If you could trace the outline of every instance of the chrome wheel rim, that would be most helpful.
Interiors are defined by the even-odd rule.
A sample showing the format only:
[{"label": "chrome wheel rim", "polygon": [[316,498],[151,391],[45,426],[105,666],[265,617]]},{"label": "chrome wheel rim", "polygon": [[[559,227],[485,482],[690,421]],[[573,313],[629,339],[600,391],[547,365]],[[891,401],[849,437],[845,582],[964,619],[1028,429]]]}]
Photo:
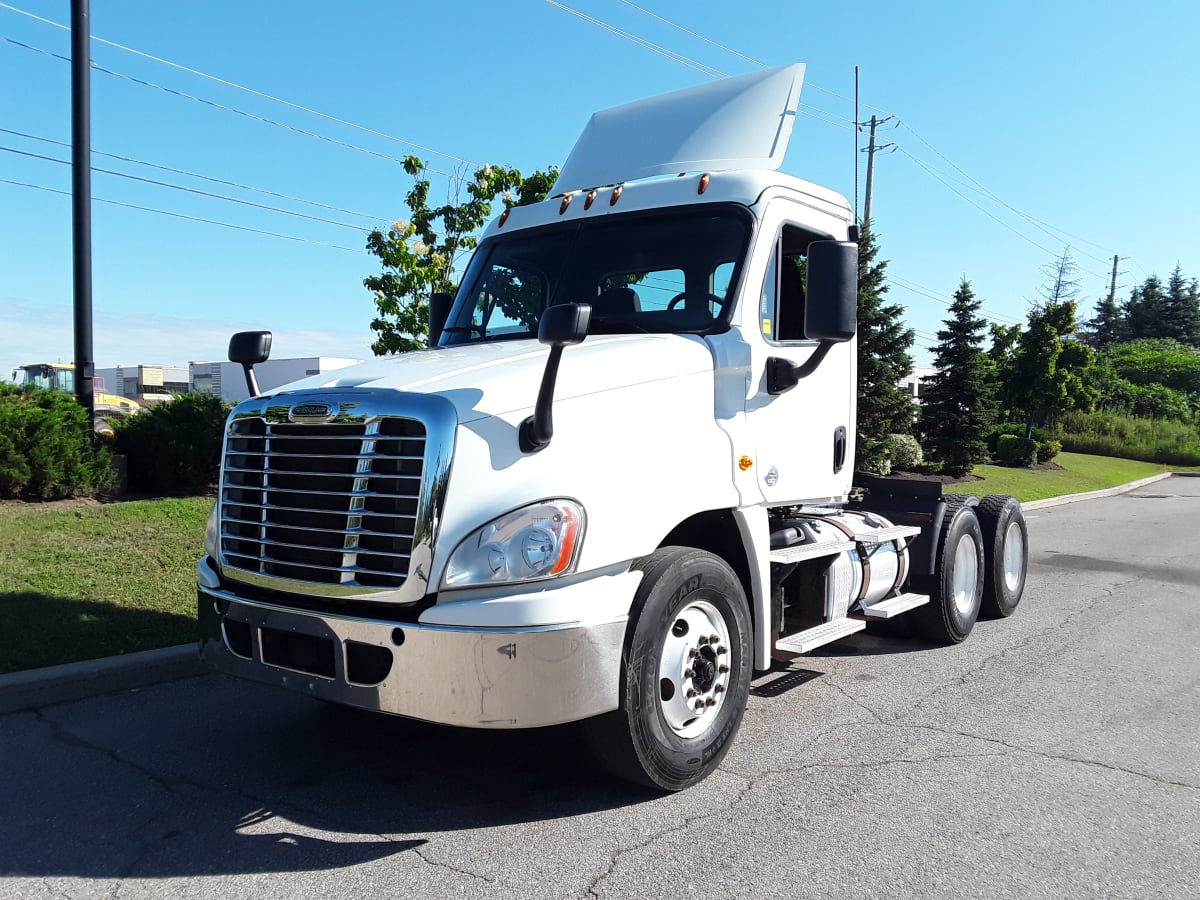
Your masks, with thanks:
[{"label": "chrome wheel rim", "polygon": [[659,692],[660,706],[664,719],[675,734],[683,738],[695,737],[703,732],[718,715],[727,697],[731,665],[730,636],[724,618],[710,602],[697,600],[688,604],[673,618],[664,635],[659,670]]},{"label": "chrome wheel rim", "polygon": [[1005,587],[1010,594],[1015,593],[1020,585],[1024,567],[1024,536],[1018,523],[1014,522],[1009,524],[1004,539],[1003,562],[1003,575]]},{"label": "chrome wheel rim", "polygon": [[952,582],[952,594],[954,605],[962,616],[969,616],[975,606],[979,575],[978,557],[976,545],[972,535],[968,533],[961,536],[955,549],[954,568]]}]

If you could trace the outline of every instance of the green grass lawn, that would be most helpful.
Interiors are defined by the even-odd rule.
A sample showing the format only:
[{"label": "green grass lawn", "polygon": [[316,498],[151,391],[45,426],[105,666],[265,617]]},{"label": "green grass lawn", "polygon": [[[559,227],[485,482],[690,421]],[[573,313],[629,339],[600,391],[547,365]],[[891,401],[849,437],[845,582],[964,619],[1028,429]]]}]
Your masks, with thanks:
[{"label": "green grass lawn", "polygon": [[204,524],[214,500],[192,497],[78,506],[0,505],[0,669],[0,673],[175,645],[196,640],[195,564],[203,553]]},{"label": "green grass lawn", "polygon": [[1059,470],[1031,470],[985,465],[975,467],[973,473],[983,479],[947,485],[946,492],[968,493],[980,496],[991,494],[1008,494],[1025,502],[1063,495],[1113,487],[1167,471],[1162,464],[1063,452],[1053,460],[1063,468]]}]

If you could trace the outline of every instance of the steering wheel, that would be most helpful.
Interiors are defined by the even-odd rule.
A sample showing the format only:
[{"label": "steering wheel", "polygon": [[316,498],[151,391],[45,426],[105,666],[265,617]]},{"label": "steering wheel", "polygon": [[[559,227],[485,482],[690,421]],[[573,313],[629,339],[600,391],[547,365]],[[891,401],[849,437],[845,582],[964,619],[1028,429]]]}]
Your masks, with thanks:
[{"label": "steering wheel", "polygon": [[726,302],[725,299],[713,294],[705,292],[693,292],[685,291],[678,294],[670,300],[667,306],[668,311],[674,309],[680,302],[693,301],[698,301],[708,304],[713,304],[716,308],[716,312],[714,316],[720,314],[723,310]]}]

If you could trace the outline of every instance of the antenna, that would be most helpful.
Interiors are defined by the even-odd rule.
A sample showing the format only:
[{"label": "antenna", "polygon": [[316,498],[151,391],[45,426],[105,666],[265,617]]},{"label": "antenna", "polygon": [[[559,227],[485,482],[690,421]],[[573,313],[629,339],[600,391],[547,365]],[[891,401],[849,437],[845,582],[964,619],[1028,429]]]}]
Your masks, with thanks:
[{"label": "antenna", "polygon": [[858,212],[859,159],[859,151],[858,140],[861,127],[859,113],[859,67],[857,64],[854,69],[855,77],[855,112],[854,119],[855,123],[854,134],[854,222],[859,223]]}]

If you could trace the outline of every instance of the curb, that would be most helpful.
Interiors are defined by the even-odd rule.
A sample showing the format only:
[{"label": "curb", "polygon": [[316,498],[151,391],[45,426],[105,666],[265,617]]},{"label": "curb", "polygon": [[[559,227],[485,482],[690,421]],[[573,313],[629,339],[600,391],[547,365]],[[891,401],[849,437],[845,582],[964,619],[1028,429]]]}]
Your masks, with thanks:
[{"label": "curb", "polygon": [[1166,472],[1110,488],[1087,492],[1059,496],[1036,501],[1021,503],[1023,510],[1034,510],[1048,508],[1084,500],[1118,495],[1171,477],[1175,473]]},{"label": "curb", "polygon": [[207,671],[200,658],[197,644],[183,645],[0,675],[0,714],[37,708],[199,675]]}]

